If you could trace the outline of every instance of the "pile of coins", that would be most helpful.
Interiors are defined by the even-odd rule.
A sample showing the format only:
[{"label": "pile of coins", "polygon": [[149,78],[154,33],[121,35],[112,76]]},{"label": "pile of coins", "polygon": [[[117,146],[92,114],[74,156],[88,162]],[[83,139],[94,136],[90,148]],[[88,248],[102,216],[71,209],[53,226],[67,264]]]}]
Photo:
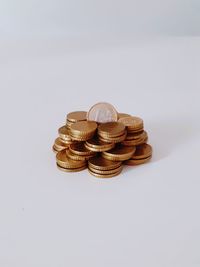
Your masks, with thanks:
[{"label": "pile of coins", "polygon": [[56,154],[56,162],[59,169],[66,172],[75,172],[83,170],[87,168],[89,172],[94,176],[102,178],[108,178],[113,177],[121,173],[124,165],[128,165],[135,166],[146,162],[150,160],[152,156],[152,147],[147,143],[148,135],[144,128],[144,124],[142,119],[125,113],[118,113],[112,105],[107,103],[97,103],[88,112],[84,111],[78,111],[72,112],[67,115],[66,124],[58,129],[59,137],[54,141],[53,150]]}]

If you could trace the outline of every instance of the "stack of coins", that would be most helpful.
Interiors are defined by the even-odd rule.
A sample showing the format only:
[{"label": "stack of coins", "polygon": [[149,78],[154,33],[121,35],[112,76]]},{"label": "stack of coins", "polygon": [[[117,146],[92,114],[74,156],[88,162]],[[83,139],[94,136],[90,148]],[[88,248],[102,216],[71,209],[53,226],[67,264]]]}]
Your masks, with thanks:
[{"label": "stack of coins", "polygon": [[55,141],[53,147],[53,151],[57,153],[56,158],[57,165],[60,170],[67,172],[75,172],[80,171],[88,167],[89,173],[96,177],[103,178],[109,178],[120,174],[124,165],[131,165],[135,166],[149,161],[152,156],[152,147],[146,143],[148,139],[147,133],[144,129],[144,124],[142,119],[125,113],[118,113],[112,105],[107,103],[97,103],[88,112],[82,111],[78,111],[72,112],[67,115],[66,124],[58,129],[59,136]]}]

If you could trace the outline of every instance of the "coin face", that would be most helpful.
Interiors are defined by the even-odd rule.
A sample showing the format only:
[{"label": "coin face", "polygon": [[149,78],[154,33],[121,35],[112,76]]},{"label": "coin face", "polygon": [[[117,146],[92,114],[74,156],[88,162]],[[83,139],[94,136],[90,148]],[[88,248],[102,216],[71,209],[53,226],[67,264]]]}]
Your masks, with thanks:
[{"label": "coin face", "polygon": [[91,133],[96,131],[97,127],[97,123],[93,121],[81,121],[83,122],[78,122],[74,123],[71,127],[71,132],[73,135],[77,135],[81,134],[79,135],[84,135],[84,136]]},{"label": "coin face", "polygon": [[124,134],[125,129],[125,125],[123,123],[117,122],[106,122],[108,123],[103,123],[98,126],[98,134],[103,137],[107,137],[105,136],[112,137],[116,137]]},{"label": "coin face", "polygon": [[118,119],[126,117],[131,117],[131,115],[124,113],[118,113]]},{"label": "coin face", "polygon": [[82,121],[86,120],[87,114],[87,112],[85,111],[74,111],[76,112],[72,112],[67,115],[67,119],[68,121],[73,123],[74,122]]},{"label": "coin face", "polygon": [[136,117],[130,116],[132,117],[123,117],[118,120],[118,121],[122,123],[127,127],[131,129],[135,130],[139,129],[143,127],[143,120],[141,118],[137,117]]},{"label": "coin face", "polygon": [[87,120],[90,121],[95,121],[99,123],[104,123],[108,122],[117,121],[118,119],[118,114],[116,110],[112,105],[108,103],[102,102],[103,103],[98,103],[93,106],[92,107],[87,114]]}]

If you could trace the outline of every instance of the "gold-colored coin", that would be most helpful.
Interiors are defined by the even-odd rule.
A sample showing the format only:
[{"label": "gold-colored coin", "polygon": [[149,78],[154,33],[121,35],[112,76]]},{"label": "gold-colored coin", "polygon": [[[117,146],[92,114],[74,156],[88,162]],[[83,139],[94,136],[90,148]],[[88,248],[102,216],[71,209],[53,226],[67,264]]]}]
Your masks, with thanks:
[{"label": "gold-colored coin", "polygon": [[64,142],[58,137],[55,141],[53,146],[54,150],[59,151],[63,150],[64,149],[68,148],[69,145]]},{"label": "gold-colored coin", "polygon": [[110,138],[106,137],[108,138],[104,138],[100,136],[99,135],[99,139],[104,142],[111,143],[119,143],[125,140],[126,138],[127,133],[125,130],[124,134],[117,137],[111,137],[113,138],[109,137]]},{"label": "gold-colored coin", "polygon": [[87,118],[87,112],[85,111],[74,111],[76,112],[72,112],[67,115],[67,121],[74,123],[80,121],[85,121]]},{"label": "gold-colored coin", "polygon": [[118,113],[118,120],[125,117],[131,117],[131,115],[124,113]]},{"label": "gold-colored coin", "polygon": [[88,163],[87,162],[83,160],[81,161],[74,160],[70,159],[67,155],[66,150],[61,150],[63,151],[58,152],[56,156],[56,159],[57,163],[60,167],[72,169],[75,168],[79,168],[84,166]]},{"label": "gold-colored coin", "polygon": [[132,159],[140,159],[147,158],[152,155],[152,149],[151,145],[144,143],[145,144],[139,145],[136,147],[136,151],[132,157]]},{"label": "gold-colored coin", "polygon": [[109,160],[106,159],[101,156],[95,156],[97,157],[90,158],[88,162],[89,167],[91,167],[95,169],[102,170],[109,170],[114,169],[120,166],[121,166],[121,162],[116,162]]},{"label": "gold-colored coin", "polygon": [[122,123],[127,127],[128,131],[135,131],[139,129],[143,129],[143,120],[141,118],[133,116],[129,117],[123,117],[118,120],[118,121]]},{"label": "gold-colored coin", "polygon": [[125,140],[121,143],[125,146],[135,146],[143,144],[147,142],[148,138],[147,134],[146,136],[138,139],[132,140]]},{"label": "gold-colored coin", "polygon": [[131,166],[143,164],[147,162],[151,159],[152,156],[149,156],[149,157],[141,159],[130,159],[124,162],[125,165],[127,165]]},{"label": "gold-colored coin", "polygon": [[97,138],[93,138],[87,141],[86,140],[85,147],[88,149],[95,152],[100,152],[107,151],[113,148],[116,145],[113,143],[108,143],[101,141],[99,138],[95,137]]},{"label": "gold-colored coin", "polygon": [[73,153],[77,155],[85,156],[89,156],[97,154],[93,152],[92,151],[87,149],[85,146],[84,142],[80,142],[78,143],[77,143],[70,145],[69,150]]},{"label": "gold-colored coin", "polygon": [[123,165],[120,166],[114,169],[110,170],[105,170],[101,171],[103,170],[98,170],[94,168],[93,169],[90,165],[89,170],[91,171],[98,174],[103,174],[101,175],[105,174],[103,175],[111,174],[121,171],[122,171],[123,167]]},{"label": "gold-colored coin", "polygon": [[91,169],[88,169],[89,173],[98,178],[111,178],[116,176],[120,174],[122,170],[122,168],[120,171],[110,174],[99,174],[90,170]]},{"label": "gold-colored coin", "polygon": [[98,135],[104,138],[107,137],[117,137],[124,134],[125,130],[125,128],[124,124],[123,124],[119,122],[109,122],[107,123],[103,123],[98,126]]},{"label": "gold-colored coin", "polygon": [[83,122],[78,122],[74,123],[71,127],[70,133],[74,136],[78,136],[85,137],[89,135],[94,134],[97,128],[97,124],[96,122],[88,121],[81,121]]},{"label": "gold-colored coin", "polygon": [[79,155],[75,154],[69,150],[66,150],[67,155],[70,159],[78,161],[82,161],[87,160],[90,158],[96,156],[94,155],[86,155],[82,156],[84,155]]},{"label": "gold-colored coin", "polygon": [[53,144],[52,149],[54,153],[58,153],[60,151],[64,149],[58,150],[57,150],[56,146],[55,148]]},{"label": "gold-colored coin", "polygon": [[126,140],[135,140],[143,137],[146,136],[146,132],[143,130],[142,131],[134,133],[128,133],[126,137]]},{"label": "gold-colored coin", "polygon": [[130,147],[126,146],[124,146],[120,144],[121,145],[118,145],[114,148],[109,151],[103,152],[102,153],[102,157],[103,157],[110,160],[117,161],[124,161],[130,159],[135,152],[136,151],[136,147],[134,146]]},{"label": "gold-colored coin", "polygon": [[87,168],[87,166],[85,166],[78,168],[64,168],[60,166],[57,164],[57,168],[62,171],[67,172],[78,172],[83,170]]},{"label": "gold-colored coin", "polygon": [[108,103],[102,102],[103,103],[98,103],[91,107],[91,108],[87,114],[87,120],[90,121],[95,121],[99,123],[104,123],[108,122],[117,121],[118,117],[118,114],[116,110],[112,105]]},{"label": "gold-colored coin", "polygon": [[71,141],[70,133],[69,130],[66,125],[63,126],[58,129],[58,131],[59,137],[63,140],[67,141]]}]

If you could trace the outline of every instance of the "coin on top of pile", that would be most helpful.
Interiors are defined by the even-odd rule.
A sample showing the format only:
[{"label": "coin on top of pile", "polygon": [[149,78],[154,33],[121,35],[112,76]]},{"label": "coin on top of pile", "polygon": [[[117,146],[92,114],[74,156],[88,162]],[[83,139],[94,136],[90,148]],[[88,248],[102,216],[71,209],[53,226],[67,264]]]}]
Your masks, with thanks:
[{"label": "coin on top of pile", "polygon": [[128,165],[137,165],[142,164],[150,160],[152,156],[152,147],[148,144],[144,143],[144,144],[136,146],[136,150],[132,157],[129,160],[125,161],[125,164]]},{"label": "coin on top of pile", "polygon": [[108,160],[117,161],[124,161],[130,159],[132,157],[136,150],[136,147],[134,146],[125,146],[121,144],[117,144],[114,148],[108,151],[104,152],[102,152],[102,157],[108,159]]},{"label": "coin on top of pile", "polygon": [[87,114],[87,120],[90,121],[95,121],[99,123],[104,123],[108,122],[117,121],[118,119],[118,114],[115,108],[110,104],[105,102],[100,102],[102,103],[98,103],[91,107],[91,108]]},{"label": "coin on top of pile", "polygon": [[97,123],[92,121],[81,121],[73,124],[70,129],[70,135],[73,141],[74,140],[81,141],[85,141],[91,139],[94,135],[97,129]]},{"label": "coin on top of pile", "polygon": [[129,134],[127,135],[125,140],[122,143],[123,145],[128,146],[136,146],[147,142],[148,139],[148,135],[146,131],[143,131],[139,132],[135,134]]},{"label": "coin on top of pile", "polygon": [[69,128],[70,129],[73,124],[80,121],[86,121],[87,119],[87,112],[85,111],[76,111],[72,112],[68,114],[67,115],[66,125],[68,129]]},{"label": "coin on top of pile", "polygon": [[110,178],[115,176],[121,173],[123,167],[121,163],[122,162],[116,162],[109,160],[106,159],[100,156],[97,156],[90,159],[89,158],[88,165],[88,169],[91,174],[96,177],[101,178]]},{"label": "coin on top of pile", "polygon": [[95,152],[100,152],[107,151],[111,149],[115,146],[115,143],[111,142],[111,143],[104,142],[99,139],[98,136],[96,136],[91,139],[90,139],[85,142],[85,147],[89,150]]},{"label": "coin on top of pile", "polygon": [[123,117],[119,118],[118,122],[120,122],[124,124],[126,126],[128,133],[135,133],[143,130],[144,125],[143,124],[143,120],[141,118],[133,116],[129,116],[131,117]]},{"label": "coin on top of pile", "polygon": [[54,144],[52,148],[55,153],[56,153],[65,149],[69,147],[69,144],[66,143],[62,141],[62,139],[58,137],[54,142]]},{"label": "coin on top of pile", "polygon": [[123,124],[119,122],[110,122],[106,123],[103,123],[98,126],[98,135],[100,140],[104,142],[113,143],[118,143],[123,141],[124,140],[125,140],[127,132],[126,133],[126,129],[124,125],[125,124]]},{"label": "coin on top of pile", "polygon": [[56,156],[56,160],[58,168],[64,171],[69,172],[73,172],[80,171],[86,168],[87,166],[87,162],[84,160],[74,160],[70,159],[67,155],[66,150],[61,150],[63,151],[58,152]]}]

